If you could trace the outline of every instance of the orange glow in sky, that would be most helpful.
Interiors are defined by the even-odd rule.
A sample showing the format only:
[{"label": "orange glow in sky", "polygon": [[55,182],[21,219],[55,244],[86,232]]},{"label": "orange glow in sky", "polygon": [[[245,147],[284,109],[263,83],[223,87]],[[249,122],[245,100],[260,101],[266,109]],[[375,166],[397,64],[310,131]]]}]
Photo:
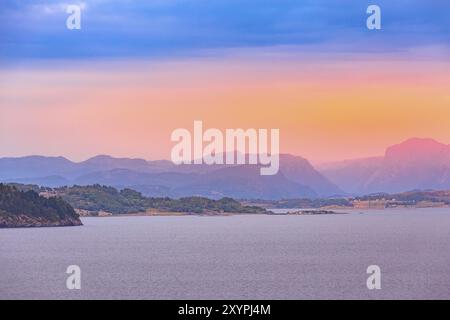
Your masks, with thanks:
[{"label": "orange glow in sky", "polygon": [[2,70],[0,74],[0,157],[37,154],[44,155],[61,155],[73,160],[81,160],[99,154],[150,159],[169,159],[172,146],[170,135],[173,130],[180,127],[192,129],[193,120],[202,120],[205,127],[226,128],[280,128],[280,151],[302,156],[314,162],[322,162],[367,156],[382,155],[386,147],[412,137],[428,137],[450,144],[450,62],[421,60],[409,61],[345,60],[332,62],[292,60],[276,63],[263,60],[219,59],[150,63],[145,62],[88,64],[78,67],[19,69]]}]

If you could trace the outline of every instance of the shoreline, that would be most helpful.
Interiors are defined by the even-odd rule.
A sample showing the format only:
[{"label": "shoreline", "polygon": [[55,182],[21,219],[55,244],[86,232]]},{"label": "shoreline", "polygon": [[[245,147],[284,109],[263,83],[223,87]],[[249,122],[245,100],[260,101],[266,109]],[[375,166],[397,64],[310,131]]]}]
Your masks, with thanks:
[{"label": "shoreline", "polygon": [[[80,215],[80,218],[94,218],[117,217],[185,217],[189,216],[204,217],[214,217],[241,216],[245,215],[254,216],[303,216],[338,215],[342,215],[354,213],[364,213],[364,211],[374,211],[381,212],[391,210],[400,210],[405,209],[409,210],[426,209],[441,209],[450,208],[450,206],[430,207],[409,207],[405,206],[401,207],[383,208],[366,208],[344,207],[334,208],[330,209],[329,207],[319,208],[306,208],[302,209],[296,208],[265,208],[270,212],[264,213],[241,213],[219,212],[198,213],[180,212],[155,212],[155,211],[131,213],[127,214],[123,213],[119,214],[114,214],[106,212],[102,212],[99,214],[86,214]],[[284,211],[289,210],[289,212],[278,213],[270,210],[282,210]]]},{"label": "shoreline", "polygon": [[145,212],[125,214],[111,214],[91,215],[87,215],[81,216],[81,218],[90,217],[96,218],[115,217],[175,217],[186,216],[209,217],[216,217],[241,216],[245,215],[248,216],[256,216],[254,215],[263,216],[290,216],[321,215],[336,215],[349,214],[346,212],[339,212],[327,210],[301,209],[292,209],[296,212],[288,212],[278,213],[274,212],[266,213],[231,213],[227,212],[219,213],[200,213],[178,212]]}]

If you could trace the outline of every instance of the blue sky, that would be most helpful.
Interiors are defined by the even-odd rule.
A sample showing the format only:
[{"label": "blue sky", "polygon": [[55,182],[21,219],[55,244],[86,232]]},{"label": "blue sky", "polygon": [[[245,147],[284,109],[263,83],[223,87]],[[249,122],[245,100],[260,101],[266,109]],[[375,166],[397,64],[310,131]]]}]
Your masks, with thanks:
[{"label": "blue sky", "polygon": [[[152,59],[191,56],[215,56],[231,50],[236,51],[254,49],[261,51],[276,47],[286,50],[303,51],[311,53],[395,53],[428,48],[447,53],[450,46],[450,0],[398,0],[394,1],[320,0],[153,0],[143,1],[119,0],[50,1],[36,0],[3,0],[0,10],[0,58],[3,63],[44,60],[64,59],[85,60],[111,58],[135,58],[140,57]],[[64,8],[69,4],[83,4],[82,30],[72,31],[65,28],[66,13]],[[369,4],[378,4],[382,10],[382,31],[368,31],[365,26],[367,16],[366,9]]]}]

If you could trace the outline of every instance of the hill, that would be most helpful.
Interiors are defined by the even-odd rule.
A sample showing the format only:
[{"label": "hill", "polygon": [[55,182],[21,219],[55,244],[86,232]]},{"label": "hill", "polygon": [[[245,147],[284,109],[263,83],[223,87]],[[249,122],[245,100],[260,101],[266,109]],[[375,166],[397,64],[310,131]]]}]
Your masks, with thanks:
[{"label": "hill", "polygon": [[33,190],[22,191],[13,186],[0,184],[0,228],[23,227],[69,226],[76,226],[82,224],[77,214],[71,206],[59,197],[47,198],[41,196]]},{"label": "hill", "polygon": [[244,206],[234,199],[228,198],[223,198],[218,200],[214,200],[202,197],[185,197],[178,199],[173,199],[166,197],[145,197],[140,193],[134,190],[126,188],[119,191],[113,187],[97,185],[89,186],[78,186],[57,188],[50,191],[45,191],[48,195],[60,197],[77,209],[88,211],[94,214],[102,211],[114,214],[125,214],[145,212],[148,210],[153,210],[163,212],[173,212],[202,214],[217,213],[268,213],[265,209],[254,206]]}]

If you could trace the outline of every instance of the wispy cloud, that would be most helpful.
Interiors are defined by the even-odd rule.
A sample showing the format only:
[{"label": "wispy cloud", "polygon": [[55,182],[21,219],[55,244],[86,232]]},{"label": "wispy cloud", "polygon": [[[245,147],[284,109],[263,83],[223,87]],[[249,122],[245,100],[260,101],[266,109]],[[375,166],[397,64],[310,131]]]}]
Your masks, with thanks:
[{"label": "wispy cloud", "polygon": [[146,57],[166,57],[181,56],[241,48],[297,47],[308,51],[325,52],[409,52],[423,48],[450,47],[450,21],[448,17],[450,2],[443,0],[422,1],[418,0],[376,1],[382,8],[382,31],[370,32],[365,28],[366,10],[369,2],[354,0],[343,1],[333,0],[245,0],[157,0],[141,1],[119,0],[97,0],[71,1],[69,3],[82,5],[82,30],[70,31],[65,28],[65,9],[69,1],[33,0],[27,1],[5,0],[0,11],[0,57],[3,62],[42,59],[74,59]]}]

